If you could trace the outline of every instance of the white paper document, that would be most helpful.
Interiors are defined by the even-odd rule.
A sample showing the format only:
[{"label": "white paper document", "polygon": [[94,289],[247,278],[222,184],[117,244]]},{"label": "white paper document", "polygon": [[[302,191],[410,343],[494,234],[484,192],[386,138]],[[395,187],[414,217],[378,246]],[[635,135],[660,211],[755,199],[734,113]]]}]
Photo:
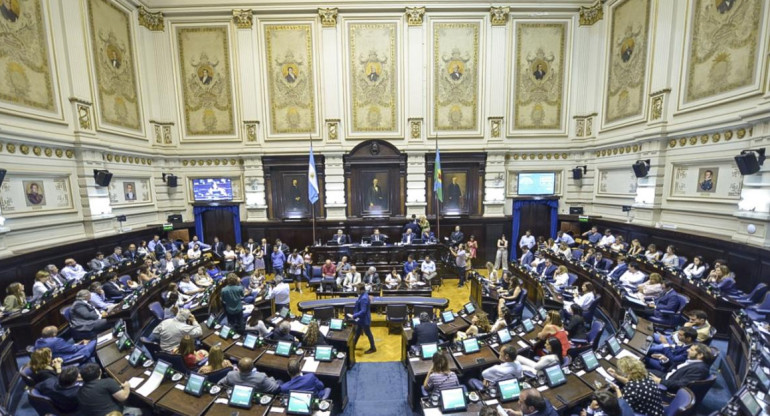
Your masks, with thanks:
[{"label": "white paper document", "polygon": [[129,378],[128,382],[131,388],[135,388],[144,381],[144,378],[138,377],[134,377],[130,379]]},{"label": "white paper document", "polygon": [[136,393],[146,397],[153,393],[159,386],[163,382],[164,375],[156,372],[153,372],[149,379],[138,389],[137,388]]},{"label": "white paper document", "polygon": [[293,332],[298,332],[304,334],[307,330],[307,325],[305,325],[300,322],[295,320],[296,321],[292,321],[290,325],[292,333]]},{"label": "white paper document", "polygon": [[602,377],[611,382],[615,380],[604,368],[600,366],[596,370]]},{"label": "white paper document", "polygon": [[100,345],[113,339],[113,337],[112,333],[107,333],[97,338],[97,344]]},{"label": "white paper document", "polygon": [[312,357],[307,357],[305,360],[301,371],[304,373],[315,373],[317,370],[320,363],[321,362],[317,361]]},{"label": "white paper document", "polygon": [[424,416],[442,416],[443,414],[440,410],[439,408],[430,408],[428,409],[424,409]]},{"label": "white paper document", "polygon": [[517,343],[519,345],[523,348],[527,348],[530,346],[527,343],[522,340],[518,340]]},{"label": "white paper document", "polygon": [[638,356],[628,350],[624,349],[621,352],[616,355],[616,358],[619,359],[625,357],[629,357],[637,359],[639,358]]}]

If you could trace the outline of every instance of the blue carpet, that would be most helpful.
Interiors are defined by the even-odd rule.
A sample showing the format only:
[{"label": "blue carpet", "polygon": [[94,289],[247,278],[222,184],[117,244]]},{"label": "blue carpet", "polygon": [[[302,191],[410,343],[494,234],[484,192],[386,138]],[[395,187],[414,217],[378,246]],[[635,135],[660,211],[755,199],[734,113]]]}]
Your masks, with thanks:
[{"label": "blue carpet", "polygon": [[378,416],[400,416],[413,414],[407,403],[407,371],[401,362],[386,362],[384,363],[357,363],[347,374],[348,391],[349,401],[342,415],[349,416],[357,415]]}]

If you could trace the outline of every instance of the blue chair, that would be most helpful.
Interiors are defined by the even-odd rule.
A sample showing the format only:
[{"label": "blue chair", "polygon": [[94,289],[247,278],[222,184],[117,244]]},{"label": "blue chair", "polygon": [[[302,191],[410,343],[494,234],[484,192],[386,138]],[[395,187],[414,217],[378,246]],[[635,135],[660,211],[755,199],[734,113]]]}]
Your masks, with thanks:
[{"label": "blue chair", "polygon": [[527,294],[527,290],[522,288],[519,297],[516,302],[512,307],[509,307],[509,311],[514,318],[514,321],[518,321],[522,319],[523,311],[526,305]]},{"label": "blue chair", "polygon": [[241,278],[241,283],[244,288],[248,288],[250,285],[250,276],[245,276]]},{"label": "blue chair", "polygon": [[684,323],[684,318],[682,313],[690,300],[687,296],[680,294],[676,294],[679,298],[679,304],[678,309],[674,310],[657,309],[655,315],[648,317],[648,320],[654,323],[655,325],[666,328],[674,328]]},{"label": "blue chair", "polygon": [[769,314],[770,316],[770,293],[766,293],[764,298],[762,302],[745,308],[745,311],[748,317],[753,321],[764,321]]},{"label": "blue chair", "polygon": [[693,381],[686,386],[691,391],[694,396],[695,400],[695,405],[696,407],[700,404],[714,384],[716,380],[716,375],[712,375],[704,380]]},{"label": "blue chair", "polygon": [[32,369],[28,366],[24,366],[19,372],[20,376],[27,387],[31,389],[35,387],[35,382],[33,377],[33,373]]},{"label": "blue chair", "polygon": [[572,254],[572,258],[578,260],[582,257],[583,253],[583,250],[581,249],[573,249],[571,250]]},{"label": "blue chair", "polygon": [[187,374],[190,371],[187,367],[182,356],[178,354],[172,354],[162,351],[158,351],[156,354],[157,359],[165,361],[169,363],[173,369],[183,374]]},{"label": "blue chair", "polygon": [[742,296],[734,298],[734,300],[746,306],[752,305],[757,303],[764,298],[768,291],[769,287],[764,283],[759,283],[749,294]]},{"label": "blue chair", "polygon": [[206,377],[206,380],[214,384],[217,384],[220,380],[226,376],[228,372],[232,371],[232,367],[230,366],[226,366],[226,367],[208,374]]},{"label": "blue chair", "polygon": [[335,311],[333,306],[326,307],[314,308],[313,314],[314,318],[319,321],[328,321],[336,317]]},{"label": "blue chair", "polygon": [[164,318],[164,310],[160,303],[156,301],[147,306],[155,318],[159,321],[162,321]]},{"label": "blue chair", "polygon": [[664,410],[664,416],[687,416],[694,412],[696,402],[694,394],[686,387],[678,390],[675,396],[668,406]]},{"label": "blue chair", "polygon": [[312,269],[309,281],[309,286],[317,290],[317,288],[321,285],[323,280],[322,271],[321,267],[317,266],[312,266]]},{"label": "blue chair", "polygon": [[684,269],[685,266],[687,262],[687,258],[683,256],[678,256],[679,261],[678,265],[678,269],[680,270]]},{"label": "blue chair", "polygon": [[597,350],[599,341],[605,327],[605,323],[600,320],[595,320],[592,323],[586,339],[573,338],[569,340],[574,344],[574,347],[568,350],[568,354],[574,358],[581,353],[589,349]]},{"label": "blue chair", "polygon": [[407,306],[404,304],[396,304],[392,305],[388,305],[386,309],[386,320],[389,330],[389,334],[392,329],[402,329],[404,323],[408,321]]},{"label": "blue chair", "polygon": [[594,317],[597,309],[600,303],[601,295],[596,295],[595,299],[589,304],[587,308],[584,309],[583,314],[583,318],[586,325],[590,325],[594,321]]},{"label": "blue chair", "polygon": [[147,351],[152,359],[155,361],[156,359],[157,353],[161,351],[160,347],[159,342],[143,336],[140,337],[140,341]]},{"label": "blue chair", "polygon": [[39,415],[44,416],[50,415],[61,416],[66,416],[78,414],[78,412],[70,413],[63,412],[57,409],[52,400],[48,397],[43,395],[35,389],[33,389],[29,392],[28,399],[29,403]]},{"label": "blue chair", "polygon": [[119,280],[122,285],[123,285],[125,289],[130,289],[128,282],[131,281],[131,276],[129,275],[122,275],[124,276],[120,276],[118,280]]}]

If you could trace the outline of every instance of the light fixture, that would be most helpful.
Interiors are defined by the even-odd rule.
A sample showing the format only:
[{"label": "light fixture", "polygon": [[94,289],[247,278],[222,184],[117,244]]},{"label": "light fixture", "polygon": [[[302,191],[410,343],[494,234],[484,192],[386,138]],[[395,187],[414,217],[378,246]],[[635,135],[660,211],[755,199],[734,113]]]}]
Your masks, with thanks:
[{"label": "light fixture", "polygon": [[177,176],[174,175],[170,173],[166,174],[167,173],[163,173],[162,176],[163,182],[165,182],[166,183],[168,187],[177,187],[178,185]]},{"label": "light fixture", "polygon": [[114,175],[107,170],[102,170],[94,169],[94,180],[98,186],[108,186],[112,177]]}]

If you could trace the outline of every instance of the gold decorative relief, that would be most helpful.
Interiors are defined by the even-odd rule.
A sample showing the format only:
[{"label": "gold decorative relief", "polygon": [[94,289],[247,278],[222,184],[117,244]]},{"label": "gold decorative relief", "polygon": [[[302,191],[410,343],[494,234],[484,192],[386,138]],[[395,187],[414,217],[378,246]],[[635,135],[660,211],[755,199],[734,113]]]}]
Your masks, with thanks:
[{"label": "gold decorative relief", "polygon": [[418,118],[411,118],[413,119],[409,119],[410,127],[410,137],[413,139],[419,139],[421,138],[422,128],[422,119]]},{"label": "gold decorative relief", "polygon": [[577,118],[576,116],[576,137],[583,137],[585,133],[585,120],[582,118]]},{"label": "gold decorative relief", "polygon": [[503,6],[498,7],[491,7],[490,12],[491,26],[502,26],[507,25],[510,8]]},{"label": "gold decorative relief", "polygon": [[244,129],[246,133],[246,141],[254,144],[257,140],[257,134],[259,121],[244,121]]},{"label": "gold decorative relief", "polygon": [[335,27],[337,24],[338,8],[319,8],[318,13],[321,20],[322,27]]},{"label": "gold decorative relief", "polygon": [[446,131],[473,131],[479,129],[480,119],[479,86],[482,73],[479,68],[481,24],[476,22],[441,22],[432,24],[433,50],[433,127],[437,132]]},{"label": "gold decorative relief", "polygon": [[501,136],[502,117],[491,117],[489,118],[490,126],[490,137],[493,138],[500,138]]},{"label": "gold decorative relief", "polygon": [[22,154],[27,155],[29,152],[29,146],[25,144],[21,144],[23,145],[20,145],[19,149]]},{"label": "gold decorative relief", "polygon": [[172,141],[171,128],[169,125],[165,125],[164,127],[163,125],[163,138],[164,144],[172,144]]},{"label": "gold decorative relief", "polygon": [[80,128],[86,130],[90,130],[92,125],[91,123],[90,108],[89,106],[82,104],[76,104],[77,108],[77,113],[79,125]]},{"label": "gold decorative relief", "polygon": [[663,107],[663,95],[658,95],[651,98],[650,109],[650,120],[652,121],[660,119],[662,117]]},{"label": "gold decorative relief", "polygon": [[60,158],[63,156],[64,152],[62,149],[56,149],[54,152],[57,157]]},{"label": "gold decorative relief", "polygon": [[42,149],[38,146],[34,146],[32,150],[33,152],[36,156],[40,156],[42,153]]},{"label": "gold decorative relief", "polygon": [[593,5],[589,6],[580,6],[579,15],[579,24],[582,26],[590,26],[603,19],[603,0],[597,0]]},{"label": "gold decorative relief", "polygon": [[162,144],[162,131],[161,126],[156,124],[155,126],[154,124],[155,143],[158,144]]},{"label": "gold decorative relief", "polygon": [[339,138],[339,125],[340,119],[330,119],[326,120],[327,136],[329,141],[337,141]]},{"label": "gold decorative relief", "polygon": [[237,28],[242,29],[251,29],[253,25],[253,11],[250,9],[236,9],[232,11],[233,16],[233,20]]},{"label": "gold decorative relief", "polygon": [[138,20],[140,25],[143,26],[152,31],[164,31],[164,17],[162,12],[151,12],[143,6],[139,6]]},{"label": "gold decorative relief", "polygon": [[423,24],[424,17],[425,11],[425,7],[407,7],[406,12],[407,22],[409,26],[419,26]]}]

